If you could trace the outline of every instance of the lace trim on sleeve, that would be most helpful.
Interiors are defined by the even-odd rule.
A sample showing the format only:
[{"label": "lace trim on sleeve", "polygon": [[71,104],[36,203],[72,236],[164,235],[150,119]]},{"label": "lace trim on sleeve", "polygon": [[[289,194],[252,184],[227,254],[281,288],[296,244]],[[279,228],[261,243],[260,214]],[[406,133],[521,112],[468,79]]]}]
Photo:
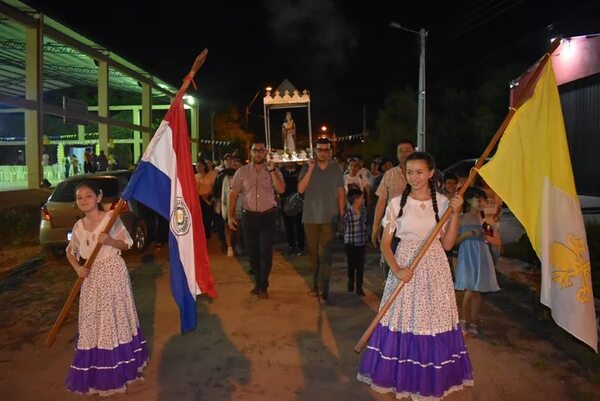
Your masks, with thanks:
[{"label": "lace trim on sleeve", "polygon": [[397,222],[398,218],[397,218],[399,210],[395,207],[396,203],[392,199],[386,208],[384,222],[385,220],[385,228],[389,233],[393,234],[397,227]]},{"label": "lace trim on sleeve", "polygon": [[118,240],[122,240],[127,244],[128,248],[131,248],[133,244],[133,241],[129,233],[119,217],[117,217],[110,231],[110,236]]},{"label": "lace trim on sleeve", "polygon": [[70,253],[76,257],[77,258],[81,257],[79,252],[80,246],[79,233],[81,225],[81,224],[80,220],[78,220],[73,227],[72,232],[71,239],[67,246],[66,251],[66,252]]}]

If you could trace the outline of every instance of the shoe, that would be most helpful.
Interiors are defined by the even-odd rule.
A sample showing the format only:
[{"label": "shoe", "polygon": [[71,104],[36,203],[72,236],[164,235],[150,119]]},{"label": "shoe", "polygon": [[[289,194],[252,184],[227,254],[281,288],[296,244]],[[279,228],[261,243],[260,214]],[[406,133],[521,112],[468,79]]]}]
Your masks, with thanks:
[{"label": "shoe", "polygon": [[362,288],[357,288],[356,290],[356,294],[361,297],[366,295]]},{"label": "shoe", "polygon": [[288,255],[295,255],[297,252],[296,248],[292,247],[288,247]]},{"label": "shoe", "polygon": [[259,293],[258,288],[256,287],[254,287],[249,293],[253,295],[258,295]]},{"label": "shoe", "polygon": [[319,292],[318,288],[314,287],[316,288],[311,289],[308,293],[309,296],[313,297],[317,297],[319,296]]},{"label": "shoe", "polygon": [[468,325],[466,321],[464,320],[460,320],[460,325],[461,331],[463,335],[467,335],[468,332],[467,331]]},{"label": "shoe", "polygon": [[468,327],[467,331],[468,333],[469,334],[473,336],[478,336],[479,334],[478,326],[474,324],[470,324]]},{"label": "shoe", "polygon": [[322,305],[331,305],[331,301],[328,296],[329,295],[323,295],[319,296],[319,303]]},{"label": "shoe", "polygon": [[268,299],[269,297],[268,292],[266,290],[262,291],[258,292],[258,293],[257,297],[263,299]]},{"label": "shoe", "polygon": [[299,248],[298,250],[297,248],[296,255],[299,256],[300,256],[304,254],[304,250],[303,248]]},{"label": "shoe", "polygon": [[349,292],[353,292],[354,290],[354,283],[349,282],[347,285],[347,291]]},{"label": "shoe", "polygon": [[225,254],[229,257],[233,257],[234,256],[234,252],[233,247],[228,247],[227,250],[227,254]]}]

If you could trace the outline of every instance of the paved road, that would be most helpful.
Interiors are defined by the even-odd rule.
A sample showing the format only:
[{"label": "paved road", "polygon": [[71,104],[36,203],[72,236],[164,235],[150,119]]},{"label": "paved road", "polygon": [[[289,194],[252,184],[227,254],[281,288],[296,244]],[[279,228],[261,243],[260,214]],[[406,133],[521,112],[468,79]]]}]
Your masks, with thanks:
[{"label": "paved road", "polygon": [[[367,296],[363,298],[345,292],[345,264],[340,242],[335,258],[332,290],[333,306],[320,307],[314,299],[307,296],[310,278],[307,256],[283,256],[284,244],[276,245],[269,300],[260,300],[247,294],[252,287],[246,258],[227,258],[219,253],[217,243],[210,241],[211,262],[219,296],[214,302],[203,298],[198,299],[199,328],[183,337],[179,333],[178,313],[170,293],[166,250],[151,249],[144,255],[127,256],[140,320],[151,347],[151,361],[145,372],[145,382],[132,384],[126,394],[114,396],[115,400],[159,400],[163,401],[204,400],[391,400],[391,396],[378,394],[354,380],[359,357],[351,350],[375,314],[381,292],[382,275],[377,265],[378,255],[369,251],[365,283]],[[599,399],[600,386],[588,380],[586,369],[562,352],[561,338],[541,339],[546,333],[537,327],[546,325],[521,312],[505,292],[490,298],[483,312],[485,319],[480,337],[466,339],[475,371],[476,387],[448,396],[447,400],[521,400],[546,401]],[[71,270],[63,263],[47,263],[41,268],[3,284],[0,291],[0,400],[82,400],[80,396],[67,393],[63,385],[76,337],[76,310],[72,311],[53,348],[45,349],[43,342],[75,278]],[[587,356],[596,363],[597,356],[587,351]]]}]

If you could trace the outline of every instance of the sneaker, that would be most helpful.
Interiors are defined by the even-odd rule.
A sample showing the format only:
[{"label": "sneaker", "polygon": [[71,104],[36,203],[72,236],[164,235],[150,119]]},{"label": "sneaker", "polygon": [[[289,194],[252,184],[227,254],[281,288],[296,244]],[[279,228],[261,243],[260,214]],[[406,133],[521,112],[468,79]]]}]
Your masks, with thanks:
[{"label": "sneaker", "polygon": [[234,257],[234,252],[233,247],[228,247],[227,250],[227,256],[230,257]]},{"label": "sneaker", "polygon": [[354,290],[354,283],[349,282],[347,285],[347,291],[349,292],[353,292]]},{"label": "sneaker", "polygon": [[469,334],[473,336],[478,336],[479,334],[478,326],[474,324],[470,324],[467,329],[468,334]]},{"label": "sneaker", "polygon": [[255,287],[249,292],[252,295],[258,295],[259,293],[258,289],[259,288]]},{"label": "sneaker", "polygon": [[262,291],[258,292],[258,293],[257,297],[263,299],[268,299],[269,297],[268,292],[266,290]]},{"label": "sneaker", "polygon": [[362,288],[357,288],[356,290],[356,294],[361,297],[366,295]]}]

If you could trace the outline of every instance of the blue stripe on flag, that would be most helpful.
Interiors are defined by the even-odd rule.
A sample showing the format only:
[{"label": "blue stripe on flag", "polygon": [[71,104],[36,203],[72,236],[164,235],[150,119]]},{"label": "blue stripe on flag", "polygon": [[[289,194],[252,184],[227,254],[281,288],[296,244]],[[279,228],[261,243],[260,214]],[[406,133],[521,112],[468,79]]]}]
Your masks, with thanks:
[{"label": "blue stripe on flag", "polygon": [[121,197],[126,200],[134,199],[149,207],[159,214],[168,221],[170,220],[170,202],[171,182],[170,178],[162,171],[152,164],[146,161],[141,161],[137,167],[130,180]]},{"label": "blue stripe on flag", "polygon": [[170,230],[169,235],[170,267],[171,288],[173,296],[180,310],[181,331],[183,333],[194,330],[197,324],[196,311],[196,304],[195,297],[191,294],[183,266],[181,262],[178,244],[176,236]]}]

